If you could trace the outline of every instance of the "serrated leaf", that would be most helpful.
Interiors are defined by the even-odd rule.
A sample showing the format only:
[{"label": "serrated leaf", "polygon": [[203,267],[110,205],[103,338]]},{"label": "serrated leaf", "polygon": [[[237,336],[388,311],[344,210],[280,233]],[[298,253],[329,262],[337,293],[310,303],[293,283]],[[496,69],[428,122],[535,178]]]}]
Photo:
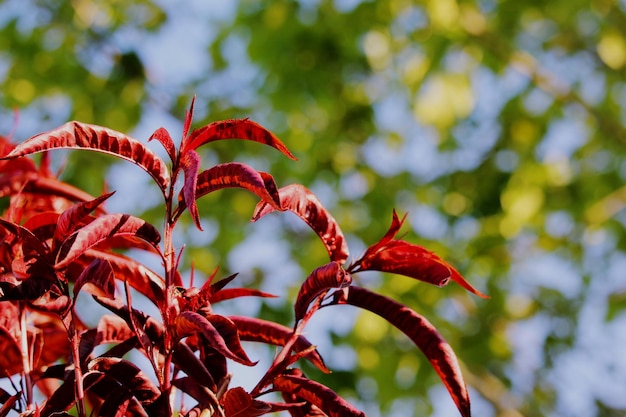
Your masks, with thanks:
[{"label": "serrated leaf", "polygon": [[91,150],[113,155],[129,161],[139,166],[152,176],[164,193],[170,182],[170,177],[165,163],[147,147],[140,142],[122,133],[104,127],[72,121],[50,131],[36,135],[15,147],[4,159],[13,158],[48,150],[66,148]]},{"label": "serrated leaf", "polygon": [[80,290],[84,287],[86,291],[93,295],[110,298],[114,298],[115,289],[113,269],[108,261],[100,259],[95,259],[83,271],[76,281],[73,291],[74,299],[76,299]]},{"label": "serrated leaf", "polygon": [[318,407],[330,417],[348,417],[352,416],[359,417],[365,417],[365,413],[355,408],[331,389],[319,383],[306,378],[293,375],[282,375],[274,379],[273,383],[275,390],[286,393],[292,394]]},{"label": "serrated leaf", "polygon": [[352,281],[351,275],[345,272],[338,262],[331,262],[314,270],[306,279],[300,287],[294,306],[295,316],[296,323],[303,318],[311,302],[322,293],[334,288],[342,288],[348,286]]},{"label": "serrated leaf", "polygon": [[[237,327],[239,336],[242,341],[260,342],[277,346],[284,346],[293,334],[293,329],[277,323],[261,319],[242,316],[227,316]],[[313,350],[305,355],[305,359],[309,360],[312,364],[325,373],[330,373],[330,371],[326,366],[321,356],[317,350]],[[301,352],[311,348],[313,346],[304,336],[299,335],[292,347],[293,351],[297,352]]]},{"label": "serrated leaf", "polygon": [[[336,261],[343,264],[349,257],[349,252],[346,240],[339,226],[333,217],[324,207],[317,197],[309,190],[305,187],[299,184],[292,184],[279,189],[279,193],[281,205],[281,210],[288,210],[294,213],[308,224],[316,233],[321,239],[329,254],[331,261]],[[267,214],[276,210],[275,208],[263,200],[257,204],[251,221],[256,221]]]},{"label": "serrated leaf", "polygon": [[[174,333],[178,340],[196,333],[201,334],[206,340],[209,345],[228,358],[234,360],[239,363],[250,366],[254,365],[247,356],[239,344],[238,348],[233,342],[233,337],[238,338],[235,325],[233,323],[234,334],[227,334],[223,337],[210,320],[203,316],[195,312],[189,311],[184,311],[174,319]],[[230,345],[226,342],[228,338]],[[231,351],[232,347],[236,351]]]},{"label": "serrated leaf", "polygon": [[196,192],[196,199],[217,190],[232,187],[237,187],[246,189],[254,193],[263,200],[277,209],[280,209],[280,199],[276,185],[272,176],[262,172],[258,172],[246,164],[233,162],[217,165],[200,173],[198,177]]},{"label": "serrated leaf", "polygon": [[184,142],[183,153],[189,150],[194,150],[207,143],[219,140],[228,139],[239,139],[252,141],[268,145],[278,150],[291,159],[296,160],[295,156],[286,147],[275,135],[260,125],[246,118],[247,119],[234,119],[214,122],[206,126],[194,130]]},{"label": "serrated leaf", "polygon": [[63,268],[75,260],[89,249],[111,238],[117,237],[128,236],[139,238],[152,245],[156,246],[160,240],[160,235],[156,228],[147,222],[139,218],[126,214],[111,214],[98,217],[92,222],[78,230],[68,237],[62,244],[57,256],[55,268],[59,269]]},{"label": "serrated leaf", "polygon": [[220,402],[223,407],[225,416],[228,417],[256,417],[266,414],[272,410],[271,406],[262,401],[257,400],[253,398],[241,387],[235,387],[226,391]]},{"label": "serrated leaf", "polygon": [[428,320],[411,309],[387,297],[356,286],[349,286],[347,298],[337,297],[337,304],[349,304],[373,312],[386,320],[407,335],[425,355],[443,382],[460,412],[463,417],[470,417],[470,398],[455,354],[450,346]]}]

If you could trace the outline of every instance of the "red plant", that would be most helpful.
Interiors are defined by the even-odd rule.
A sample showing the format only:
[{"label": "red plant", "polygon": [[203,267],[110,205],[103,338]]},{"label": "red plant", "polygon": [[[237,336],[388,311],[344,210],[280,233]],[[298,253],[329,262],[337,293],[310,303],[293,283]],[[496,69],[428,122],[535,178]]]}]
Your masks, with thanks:
[{"label": "red plant", "polygon": [[[350,265],[347,243],[336,221],[311,192],[299,184],[278,188],[272,176],[240,163],[225,163],[202,171],[197,148],[220,139],[244,139],[266,144],[295,159],[282,142],[265,128],[247,119],[216,122],[190,132],[193,107],[187,112],[180,147],[176,147],[169,133],[161,127],[149,138],[161,142],[169,157],[169,165],[137,139],[103,127],[73,122],[33,137],[14,148],[4,137],[0,142],[0,196],[8,199],[9,205],[0,219],[0,312],[0,372],[3,377],[21,377],[12,394],[0,388],[0,417],[12,411],[39,416],[66,415],[73,406],[80,417],[90,414],[102,416],[173,416],[172,390],[176,388],[194,401],[193,407],[176,411],[185,416],[253,417],[286,409],[292,416],[356,416],[365,415],[324,385],[309,379],[293,365],[303,358],[325,372],[329,372],[317,350],[301,333],[318,309],[346,303],[378,314],[406,334],[426,356],[448,390],[462,416],[470,416],[470,399],[453,350],[426,319],[408,307],[352,283],[352,275],[361,271],[374,270],[400,274],[442,287],[451,279],[482,297],[454,268],[429,250],[395,238],[403,223],[394,212],[389,232]],[[243,296],[271,296],[251,288],[225,288],[236,276],[213,282],[216,272],[199,288],[184,288],[178,268],[182,250],[173,246],[172,233],[181,215],[188,210],[197,228],[201,229],[196,199],[227,186],[245,188],[261,198],[251,220],[256,221],[272,211],[293,211],[317,233],[329,254],[330,262],[312,271],[301,286],[294,304],[296,322],[292,328],[257,318],[214,314],[212,304]],[[46,152],[39,167],[24,156],[60,148],[81,149],[107,153],[133,162],[151,175],[164,197],[164,225],[162,231],[132,214],[108,214],[101,206],[113,193],[93,197],[50,175]],[[228,359],[250,367],[255,365],[243,349],[240,341],[254,341],[282,347],[270,366],[250,393],[240,387],[229,387]],[[85,291],[113,314],[104,315],[92,329],[82,323],[75,302],[80,291]],[[131,248],[156,254],[162,260],[163,270],[158,273],[119,252]],[[130,287],[147,297],[158,309],[161,317],[153,317],[133,307]],[[153,379],[124,356],[133,349],[142,353],[152,365]],[[269,402],[258,399],[268,392],[281,392],[285,402]],[[108,345],[106,352],[96,355],[96,346]]]}]

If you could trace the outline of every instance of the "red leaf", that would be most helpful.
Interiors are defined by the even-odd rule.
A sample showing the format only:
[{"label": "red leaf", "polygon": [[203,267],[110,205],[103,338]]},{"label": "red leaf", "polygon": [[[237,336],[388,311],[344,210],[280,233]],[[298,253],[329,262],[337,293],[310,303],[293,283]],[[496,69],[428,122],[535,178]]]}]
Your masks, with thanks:
[{"label": "red leaf", "polygon": [[22,358],[20,346],[11,333],[4,327],[0,325],[0,352],[3,352],[0,356],[0,374],[6,376],[10,376],[22,371]]},{"label": "red leaf", "polygon": [[12,234],[16,236],[21,240],[22,244],[25,249],[33,250],[44,257],[48,255],[48,250],[44,243],[37,238],[30,230],[24,227],[14,223],[5,220],[0,218],[0,227],[2,227]]},{"label": "red leaf", "polygon": [[[327,249],[331,260],[341,263],[345,262],[349,256],[349,252],[346,241],[338,224],[329,212],[325,209],[320,201],[310,190],[299,184],[293,184],[281,188],[279,191],[281,206],[281,210],[287,210],[291,211],[297,215],[309,225],[318,235]],[[261,201],[257,205],[251,221],[256,221],[267,214],[276,210],[265,201]]]},{"label": "red leaf", "polygon": [[186,111],[182,137],[183,139],[187,137],[191,126],[192,118],[193,120],[194,106],[196,97],[194,96],[192,99],[189,110]]},{"label": "red leaf", "polygon": [[134,333],[123,319],[115,315],[106,314],[102,316],[97,325],[94,343],[95,346],[102,344],[109,344],[122,342],[134,336]]},{"label": "red leaf", "polygon": [[73,291],[74,299],[76,299],[80,290],[86,285],[89,285],[85,288],[91,295],[102,296],[109,298],[114,298],[115,286],[112,265],[105,260],[99,259],[95,259],[81,274],[76,281]]},{"label": "red leaf", "polygon": [[407,216],[406,213],[400,221],[394,208],[393,212],[392,223],[386,234],[375,244],[370,246],[366,251],[362,258],[365,258],[372,254],[376,252],[391,242],[395,237],[406,219]]},{"label": "red leaf", "polygon": [[154,132],[148,140],[149,141],[156,139],[163,146],[172,162],[176,162],[176,149],[173,141],[169,133],[165,128],[161,127]]},{"label": "red leaf", "polygon": [[477,290],[463,278],[463,276],[452,266],[448,265],[451,271],[451,276],[452,280],[456,282],[464,288],[469,291],[477,295],[482,298],[489,299],[489,296]]},{"label": "red leaf", "polygon": [[[207,318],[197,313],[190,311],[184,311],[174,319],[174,323],[175,327],[174,331],[179,340],[195,333],[202,334],[211,347],[215,349],[223,355],[239,363],[250,366],[255,365],[249,359],[243,350],[240,346],[235,352],[232,351],[225,338]],[[232,341],[232,335],[225,336]],[[234,324],[235,332],[234,336],[238,338]]]},{"label": "red leaf", "polygon": [[88,201],[94,198],[93,196],[77,188],[53,178],[37,177],[29,181],[24,188],[24,192],[37,193],[58,196],[73,201]]},{"label": "red leaf", "polygon": [[359,270],[374,270],[400,274],[442,287],[448,283],[451,278],[469,291],[483,298],[490,298],[471,286],[453,267],[434,253],[420,246],[401,240],[393,240],[377,251],[365,256],[355,263]]},{"label": "red leaf", "polygon": [[296,323],[303,318],[311,302],[322,293],[334,288],[342,288],[348,286],[352,281],[351,275],[345,272],[343,268],[338,263],[333,261],[316,269],[309,275],[300,288],[294,307],[295,313],[295,319]]},{"label": "red leaf", "polygon": [[274,388],[278,391],[295,395],[318,407],[330,417],[347,417],[352,416],[365,417],[365,413],[355,408],[329,388],[319,383],[306,378],[292,375],[283,375],[276,378],[273,382]]},{"label": "red leaf", "polygon": [[22,398],[22,392],[20,391],[6,399],[7,400],[2,401],[3,403],[2,407],[0,409],[0,417],[6,417],[13,409],[16,402]]},{"label": "red leaf", "polygon": [[113,378],[124,388],[133,393],[134,397],[143,404],[150,404],[157,400],[160,394],[160,390],[155,385],[143,372],[140,368],[125,359],[108,357],[100,357],[91,361],[88,366],[90,371],[94,371],[103,372],[108,377]]},{"label": "red leaf", "polygon": [[200,163],[200,156],[193,150],[189,150],[182,155],[181,166],[184,172],[184,183],[182,191],[183,200],[188,208],[196,227],[200,230],[202,230],[199,217],[196,201],[196,186],[198,179],[198,174]]},{"label": "red leaf", "polygon": [[189,150],[194,150],[206,143],[224,139],[239,139],[248,140],[268,145],[278,150],[291,159],[296,160],[296,159],[283,143],[272,133],[260,125],[246,118],[247,119],[236,119],[214,122],[204,127],[195,130],[184,140],[183,153]]},{"label": "red leaf", "polygon": [[264,402],[252,398],[242,387],[236,387],[226,391],[221,401],[224,411],[226,417],[256,417],[266,414],[271,411],[272,407]]},{"label": "red leaf", "polygon": [[395,238],[406,218],[406,214],[400,221],[394,209],[391,227],[380,241],[370,246],[361,258],[352,264],[347,270],[351,272],[366,270],[374,270],[400,274],[442,287],[448,283],[450,278],[469,291],[483,298],[490,298],[474,288],[448,263],[432,252],[422,247]]},{"label": "red leaf", "polygon": [[89,249],[108,239],[115,237],[128,236],[140,238],[154,246],[160,241],[160,237],[159,233],[152,225],[141,219],[127,214],[110,214],[98,218],[75,232],[63,242],[57,256],[55,268],[60,269],[65,267],[75,260]]},{"label": "red leaf", "polygon": [[60,215],[58,213],[46,211],[46,212],[36,214],[28,218],[23,224],[24,227],[28,229],[42,242],[51,238],[56,230],[56,224]]},{"label": "red leaf", "polygon": [[458,408],[462,416],[470,417],[470,398],[454,351],[429,321],[409,308],[389,298],[355,286],[349,286],[347,299],[337,296],[336,302],[340,304],[350,304],[370,311],[385,319],[408,336],[424,354],[440,377]]},{"label": "red leaf", "polygon": [[107,199],[115,193],[111,192],[100,196],[95,199],[85,202],[79,203],[64,211],[57,220],[57,226],[54,235],[54,240],[56,244],[59,244],[80,227],[84,219]]},{"label": "red leaf", "polygon": [[214,392],[217,391],[217,387],[211,374],[207,369],[204,363],[198,358],[187,344],[182,341],[176,344],[173,356],[174,361],[176,365],[196,382],[209,389]]},{"label": "red leaf", "polygon": [[278,296],[255,289],[241,288],[233,288],[231,289],[224,289],[217,292],[211,295],[210,300],[212,304],[231,299],[248,296],[251,296],[267,298],[275,298]]},{"label": "red leaf", "polygon": [[[284,346],[293,333],[293,329],[274,322],[268,321],[261,319],[242,316],[229,316],[229,319],[233,321],[237,327],[240,339],[244,341],[260,342],[277,346]],[[325,373],[330,373],[323,360],[317,350],[313,350],[305,355],[305,358]],[[305,351],[313,346],[304,336],[299,336],[292,347],[295,352]]]},{"label": "red leaf", "polygon": [[15,158],[26,155],[53,149],[66,148],[91,150],[113,155],[134,163],[142,168],[153,177],[163,192],[167,189],[170,179],[167,167],[163,161],[147,147],[135,139],[116,131],[102,127],[73,121],[47,132],[42,133],[32,137],[16,147],[5,158]]},{"label": "red leaf", "polygon": [[[210,408],[219,409],[219,403],[214,394],[206,389],[208,388],[192,377],[181,377],[183,378],[178,378],[172,381],[172,385],[173,385],[199,402],[199,408],[206,409]],[[190,416],[189,412],[186,416]]]},{"label": "red leaf", "polygon": [[228,163],[215,166],[199,174],[196,191],[196,199],[217,190],[230,187],[237,187],[244,188],[254,193],[264,201],[271,205],[276,209],[280,209],[280,201],[277,188],[273,178],[271,175],[257,171],[245,164],[241,163]]},{"label": "red leaf", "polygon": [[361,260],[356,263],[360,266],[359,270],[374,270],[399,274],[413,278],[436,285],[441,287],[447,284],[451,276],[451,272],[447,264],[436,255],[422,247],[402,240],[393,240],[377,251],[364,256]]},{"label": "red leaf", "polygon": [[76,261],[85,267],[96,259],[100,259],[109,263],[113,270],[115,278],[124,281],[126,280],[132,287],[152,301],[155,305],[160,306],[164,299],[165,287],[164,279],[157,274],[140,263],[132,259],[119,254],[97,251],[98,250],[89,249]]}]

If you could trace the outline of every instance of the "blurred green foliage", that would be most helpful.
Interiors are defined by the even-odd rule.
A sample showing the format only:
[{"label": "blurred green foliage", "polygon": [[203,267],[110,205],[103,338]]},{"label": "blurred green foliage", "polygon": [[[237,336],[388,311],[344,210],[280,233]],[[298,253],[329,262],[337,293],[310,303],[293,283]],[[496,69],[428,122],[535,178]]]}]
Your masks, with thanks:
[{"label": "blurred green foliage", "polygon": [[[453,284],[442,290],[395,276],[365,276],[361,281],[409,305],[439,327],[462,361],[478,415],[510,416],[621,415],[626,403],[612,392],[624,387],[624,342],[614,331],[625,319],[626,131],[623,123],[626,106],[626,5],[615,0],[495,1],[486,0],[276,1],[265,3],[242,0],[217,19],[209,8],[193,4],[169,8],[149,1],[41,0],[0,4],[0,99],[3,135],[11,131],[12,107],[22,113],[17,131],[33,134],[73,119],[131,132],[153,108],[166,119],[182,119],[193,95],[197,95],[196,125],[220,119],[249,116],[277,133],[300,160],[295,163],[255,144],[216,143],[202,155],[206,164],[239,159],[274,174],[280,186],[295,181],[312,188],[337,218],[352,245],[353,256],[383,235],[390,223],[392,209],[409,214],[406,239],[425,245],[456,265],[466,278],[493,298],[481,301]],[[389,415],[405,403],[418,416],[439,408],[426,397],[435,398],[436,375],[400,334],[371,315],[358,316],[351,332],[333,330],[333,343],[353,346],[354,370],[312,376],[365,405],[370,415]],[[186,260],[206,275],[219,263],[224,273],[237,271],[237,263],[223,261],[258,225],[246,225],[256,201],[245,193],[225,191],[201,200],[200,208],[214,235],[206,244],[190,244]],[[167,57],[157,60],[142,46],[185,19],[212,28],[206,39],[196,39],[191,28],[169,45],[201,45],[179,68],[198,67],[192,75],[156,76]],[[285,283],[291,292],[314,267],[326,262],[324,250],[309,231],[286,216],[266,239],[285,241],[302,274]],[[64,176],[95,194],[99,193],[109,158],[72,154]],[[261,314],[284,321],[292,315],[288,304],[263,304]],[[253,265],[248,284],[264,281],[268,269]],[[144,215],[157,221],[158,213],[148,207]],[[164,46],[158,54],[180,56]]]}]

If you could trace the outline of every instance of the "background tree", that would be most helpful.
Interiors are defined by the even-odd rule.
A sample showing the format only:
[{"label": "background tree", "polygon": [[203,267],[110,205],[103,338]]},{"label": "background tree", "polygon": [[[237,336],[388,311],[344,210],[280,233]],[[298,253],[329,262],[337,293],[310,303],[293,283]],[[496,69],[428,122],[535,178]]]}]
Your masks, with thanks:
[{"label": "background tree", "polygon": [[[337,218],[354,249],[384,235],[392,207],[407,213],[414,237],[458,266],[467,278],[492,297],[488,302],[470,297],[459,288],[436,289],[381,274],[367,276],[368,284],[433,318],[465,365],[477,416],[620,415],[624,413],[624,327],[626,299],[624,276],[626,177],[624,128],[626,43],[624,4],[610,0],[537,2],[531,1],[275,1],[267,5],[245,1],[223,5],[190,4],[184,8],[143,1],[127,2],[6,0],[0,7],[1,131],[19,141],[72,119],[127,131],[135,126],[135,137],[147,138],[156,125],[177,124],[195,94],[197,123],[249,116],[278,134],[301,161],[296,163],[258,153],[253,144],[242,144],[237,152],[217,146],[202,156],[207,161],[243,160],[258,169],[273,172],[279,185],[297,181],[313,189]],[[368,415],[446,415],[450,406],[432,371],[402,345],[402,336],[371,316],[338,318],[330,342],[341,348],[348,338],[357,349],[339,348],[329,361],[334,389],[359,400]],[[268,216],[254,227],[279,229],[277,241],[265,243],[272,255],[247,252],[257,235],[246,225],[256,201],[244,193],[223,192],[200,203],[231,227],[220,227],[204,215],[206,235],[192,234],[197,245],[188,251],[199,271],[210,272],[218,264],[229,270],[228,253],[246,255],[249,268],[242,276],[267,288],[295,291],[295,283],[324,257],[324,248],[296,221]],[[64,178],[98,194],[104,167],[111,160],[77,153],[65,165]],[[144,179],[115,165],[110,170],[112,189]],[[266,317],[279,318],[291,314],[287,307],[269,302],[239,308],[261,310]],[[111,204],[136,204],[150,216],[151,190],[135,202],[111,200]],[[281,240],[299,243],[289,255]],[[77,172],[87,157],[92,170]],[[14,123],[13,108],[19,108],[19,120]],[[331,384],[322,374],[314,379]]]}]

